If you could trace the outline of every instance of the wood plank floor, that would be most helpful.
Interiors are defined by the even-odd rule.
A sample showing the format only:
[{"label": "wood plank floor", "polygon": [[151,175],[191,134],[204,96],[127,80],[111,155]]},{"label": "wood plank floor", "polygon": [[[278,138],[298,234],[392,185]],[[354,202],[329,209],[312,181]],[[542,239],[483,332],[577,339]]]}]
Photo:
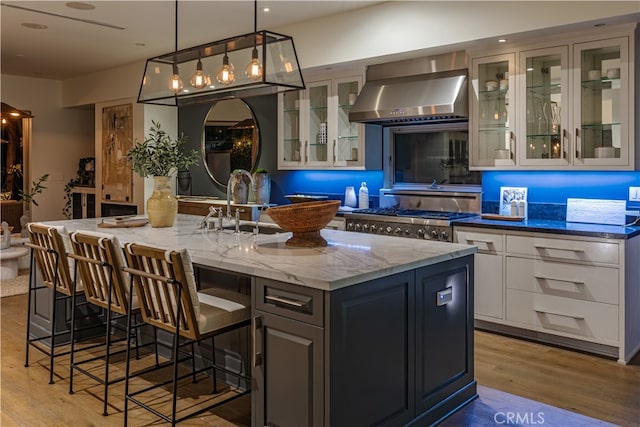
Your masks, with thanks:
[{"label": "wood plank floor", "polygon": [[[607,425],[640,426],[640,355],[636,357],[629,366],[618,365],[614,360],[488,333],[476,330],[476,375],[479,385],[479,397],[443,422],[443,426],[485,426],[501,424],[560,426],[598,426]],[[75,395],[68,395],[68,365],[62,357],[56,368],[56,384],[49,385],[45,358],[40,352],[32,351],[31,368],[24,368],[24,349],[26,296],[1,298],[0,424],[4,427],[67,426],[123,426],[122,385],[113,386],[109,417],[102,417],[102,388],[82,375],[75,375]],[[215,427],[246,426],[250,425],[250,396],[244,397],[184,424],[190,426],[211,426]],[[153,415],[139,409],[132,409],[130,413],[131,426],[163,425]]]}]

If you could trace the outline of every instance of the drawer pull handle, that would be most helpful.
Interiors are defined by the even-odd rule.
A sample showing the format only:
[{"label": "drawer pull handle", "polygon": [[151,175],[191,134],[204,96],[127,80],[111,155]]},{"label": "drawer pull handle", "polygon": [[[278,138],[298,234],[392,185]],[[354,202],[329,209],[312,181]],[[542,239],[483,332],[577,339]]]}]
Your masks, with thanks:
[{"label": "drawer pull handle", "polygon": [[290,306],[298,308],[302,308],[306,306],[309,303],[307,302],[289,299],[288,298],[270,295],[265,295],[265,300],[277,304],[281,304]]},{"label": "drawer pull handle", "polygon": [[584,316],[579,316],[566,314],[555,312],[537,309],[534,308],[534,311],[538,313],[555,315],[558,316],[570,318],[578,320],[584,320]]},{"label": "drawer pull handle", "polygon": [[555,247],[551,246],[546,246],[534,245],[535,248],[539,250],[550,250],[569,251],[579,253],[583,253],[584,251],[583,249]]},{"label": "drawer pull handle", "polygon": [[466,238],[466,241],[472,243],[474,242],[483,243],[487,245],[494,245],[494,242],[491,240],[484,240],[480,239]]},{"label": "drawer pull handle", "polygon": [[569,283],[584,285],[585,283],[584,281],[568,279],[564,279],[555,277],[546,276],[534,275],[534,278],[539,279],[546,280],[550,280]]}]

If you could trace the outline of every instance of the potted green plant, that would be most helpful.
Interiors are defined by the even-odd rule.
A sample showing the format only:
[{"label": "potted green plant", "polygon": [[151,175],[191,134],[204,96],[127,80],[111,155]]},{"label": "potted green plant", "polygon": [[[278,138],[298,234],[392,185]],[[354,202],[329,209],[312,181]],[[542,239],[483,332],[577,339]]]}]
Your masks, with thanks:
[{"label": "potted green plant", "polygon": [[152,227],[167,227],[172,226],[177,214],[177,200],[170,187],[170,175],[179,170],[184,170],[199,160],[199,154],[197,150],[185,151],[184,146],[188,140],[182,133],[177,139],[172,139],[161,127],[160,122],[152,121],[152,125],[146,139],[142,142],[135,144],[127,154],[127,160],[131,164],[133,171],[144,177],[154,177],[154,190],[151,196],[146,201],[146,212]]}]

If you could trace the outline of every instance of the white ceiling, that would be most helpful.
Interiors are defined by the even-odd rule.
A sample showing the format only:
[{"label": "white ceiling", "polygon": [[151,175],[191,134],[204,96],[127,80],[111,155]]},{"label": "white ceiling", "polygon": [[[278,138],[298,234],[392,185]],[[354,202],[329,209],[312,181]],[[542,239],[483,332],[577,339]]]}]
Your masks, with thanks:
[{"label": "white ceiling", "polygon": [[[2,1],[0,9],[1,25],[1,73],[7,74],[61,80],[127,64],[174,51],[175,35],[175,2],[170,0],[104,1],[86,1],[81,4],[96,6],[91,11],[68,7],[71,2],[59,1]],[[213,1],[181,0],[178,4],[178,49],[181,49],[254,31],[254,2],[250,0]],[[365,7],[382,1],[367,1],[259,0],[257,4],[257,30],[272,30],[282,26]],[[46,29],[27,28],[24,24],[45,25]],[[264,12],[266,6],[270,11]]]}]

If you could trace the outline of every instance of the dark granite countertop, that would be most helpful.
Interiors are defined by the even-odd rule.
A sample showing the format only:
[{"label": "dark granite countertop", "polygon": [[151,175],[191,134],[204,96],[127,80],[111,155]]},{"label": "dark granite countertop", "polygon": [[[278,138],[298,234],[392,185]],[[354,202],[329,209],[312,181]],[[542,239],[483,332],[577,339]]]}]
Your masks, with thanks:
[{"label": "dark granite countertop", "polygon": [[566,235],[573,235],[613,239],[628,239],[640,235],[640,226],[623,226],[596,224],[579,223],[559,221],[530,219],[521,221],[508,221],[483,219],[479,217],[457,220],[452,222],[454,226],[478,227],[533,232],[539,232]]}]

